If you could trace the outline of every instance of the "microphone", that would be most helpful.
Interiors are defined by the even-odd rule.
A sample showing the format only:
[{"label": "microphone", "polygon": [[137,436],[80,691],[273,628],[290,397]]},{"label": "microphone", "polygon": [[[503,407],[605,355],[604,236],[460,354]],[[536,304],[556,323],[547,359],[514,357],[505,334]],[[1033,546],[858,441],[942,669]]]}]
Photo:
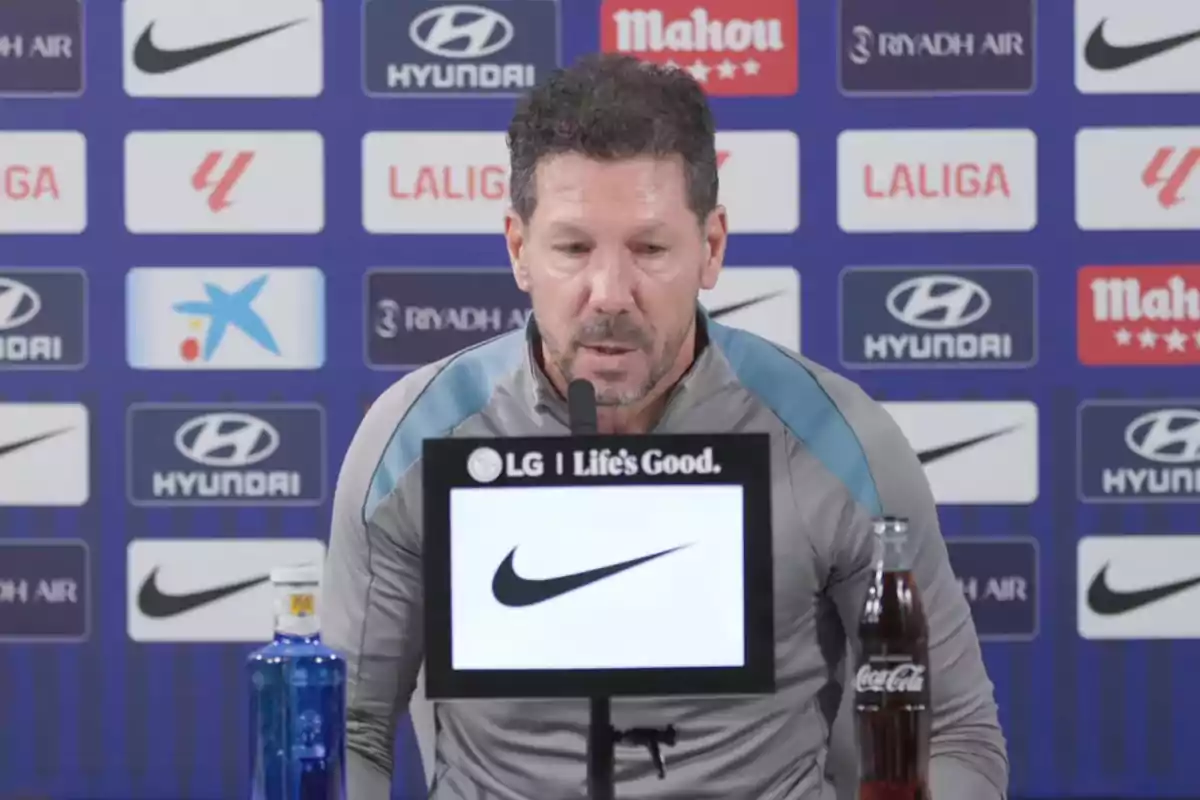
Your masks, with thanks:
[{"label": "microphone", "polygon": [[569,384],[567,394],[567,401],[571,432],[574,435],[588,435],[597,433],[597,407],[595,389],[592,383],[585,379],[575,379]]}]

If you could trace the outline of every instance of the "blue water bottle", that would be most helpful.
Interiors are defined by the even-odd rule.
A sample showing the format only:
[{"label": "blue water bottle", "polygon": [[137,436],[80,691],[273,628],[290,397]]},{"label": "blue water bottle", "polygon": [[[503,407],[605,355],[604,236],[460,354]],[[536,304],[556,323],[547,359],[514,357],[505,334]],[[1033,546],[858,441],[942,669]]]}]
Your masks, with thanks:
[{"label": "blue water bottle", "polygon": [[273,641],[250,655],[247,664],[250,692],[250,753],[251,783],[250,800],[346,800],[345,779],[345,705],[346,663],[341,656],[321,643],[317,610],[317,592],[321,570],[315,565],[276,568],[270,573],[275,595],[274,604],[275,632]]}]

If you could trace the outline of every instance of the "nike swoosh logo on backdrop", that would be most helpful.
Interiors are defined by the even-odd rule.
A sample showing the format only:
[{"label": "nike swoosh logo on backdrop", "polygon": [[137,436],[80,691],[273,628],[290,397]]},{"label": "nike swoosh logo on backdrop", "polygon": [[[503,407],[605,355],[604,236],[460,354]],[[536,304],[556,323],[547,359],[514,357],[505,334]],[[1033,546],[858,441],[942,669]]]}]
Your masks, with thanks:
[{"label": "nike swoosh logo on backdrop", "polygon": [[953,454],[1008,433],[1020,426],[1011,426],[1006,428],[961,441],[917,452],[918,459],[923,466]]},{"label": "nike swoosh logo on backdrop", "polygon": [[667,550],[630,560],[578,573],[547,579],[526,579],[516,574],[513,564],[516,548],[512,550],[496,570],[492,586],[494,596],[502,605],[513,607],[523,607],[537,604],[565,594],[689,546],[682,545]]},{"label": "nike swoosh logo on backdrop", "polygon": [[753,306],[765,301],[782,295],[783,291],[779,291],[769,294],[760,296],[736,303],[716,308],[709,309],[708,314],[711,319],[718,319],[736,312]]},{"label": "nike swoosh logo on backdrop", "polygon": [[168,618],[216,601],[268,581],[270,576],[262,576],[201,591],[175,595],[162,593],[157,586],[156,579],[159,568],[155,567],[149,574],[141,586],[138,597],[138,606],[141,612],[149,617],[157,619]]},{"label": "nike swoosh logo on backdrop", "polygon": [[154,44],[151,37],[155,23],[150,23],[138,39],[133,52],[133,60],[136,67],[147,74],[162,74],[171,72],[204,60],[296,25],[306,20],[298,19],[266,29],[232,38],[177,50],[162,50]]},{"label": "nike swoosh logo on backdrop", "polygon": [[1094,69],[1105,71],[1120,69],[1154,57],[1196,40],[1200,39],[1200,30],[1194,31],[1176,36],[1132,45],[1113,45],[1104,38],[1104,27],[1107,20],[1101,20],[1090,36],[1086,44],[1084,54],[1086,63]]},{"label": "nike swoosh logo on backdrop", "polygon": [[16,452],[24,448],[56,436],[71,430],[71,428],[63,428],[61,429],[37,435],[33,437],[4,444],[0,444],[0,457]]},{"label": "nike swoosh logo on backdrop", "polygon": [[1200,577],[1196,577],[1134,591],[1123,591],[1113,590],[1108,586],[1106,577],[1109,564],[1106,564],[1095,577],[1089,587],[1087,599],[1089,607],[1097,614],[1108,616],[1118,615],[1162,600],[1196,586],[1200,585]]}]

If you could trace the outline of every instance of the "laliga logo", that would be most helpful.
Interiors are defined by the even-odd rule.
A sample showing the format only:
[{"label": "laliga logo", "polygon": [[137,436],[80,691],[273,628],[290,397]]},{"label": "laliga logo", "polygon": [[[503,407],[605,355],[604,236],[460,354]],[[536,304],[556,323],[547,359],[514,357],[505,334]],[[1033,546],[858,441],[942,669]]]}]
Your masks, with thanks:
[{"label": "laliga logo", "polygon": [[1188,464],[1200,462],[1200,411],[1193,409],[1163,409],[1144,414],[1133,420],[1125,429],[1124,440],[1130,451],[1147,460],[1165,464]]},{"label": "laliga logo", "polygon": [[923,691],[926,666],[907,663],[888,669],[873,669],[868,663],[861,666],[856,675],[856,691],[861,692],[885,692],[889,693],[910,692],[917,693]]},{"label": "laliga logo", "polygon": [[973,281],[955,275],[927,275],[912,278],[902,282],[893,288],[886,297],[886,308],[896,320],[913,327],[929,330],[947,330],[961,328],[976,322],[985,316],[991,305],[990,297],[983,287]]}]

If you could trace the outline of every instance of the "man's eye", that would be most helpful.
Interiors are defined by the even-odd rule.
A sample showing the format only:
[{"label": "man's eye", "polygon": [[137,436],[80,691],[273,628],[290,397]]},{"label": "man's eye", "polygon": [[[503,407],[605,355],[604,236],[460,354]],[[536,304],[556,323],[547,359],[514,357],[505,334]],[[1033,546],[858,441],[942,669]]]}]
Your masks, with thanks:
[{"label": "man's eye", "polygon": [[666,252],[667,248],[660,245],[649,243],[638,243],[633,246],[633,249],[637,254],[647,256],[655,256],[660,255]]},{"label": "man's eye", "polygon": [[584,255],[590,251],[590,246],[581,242],[570,242],[554,246],[556,250],[568,255]]}]

